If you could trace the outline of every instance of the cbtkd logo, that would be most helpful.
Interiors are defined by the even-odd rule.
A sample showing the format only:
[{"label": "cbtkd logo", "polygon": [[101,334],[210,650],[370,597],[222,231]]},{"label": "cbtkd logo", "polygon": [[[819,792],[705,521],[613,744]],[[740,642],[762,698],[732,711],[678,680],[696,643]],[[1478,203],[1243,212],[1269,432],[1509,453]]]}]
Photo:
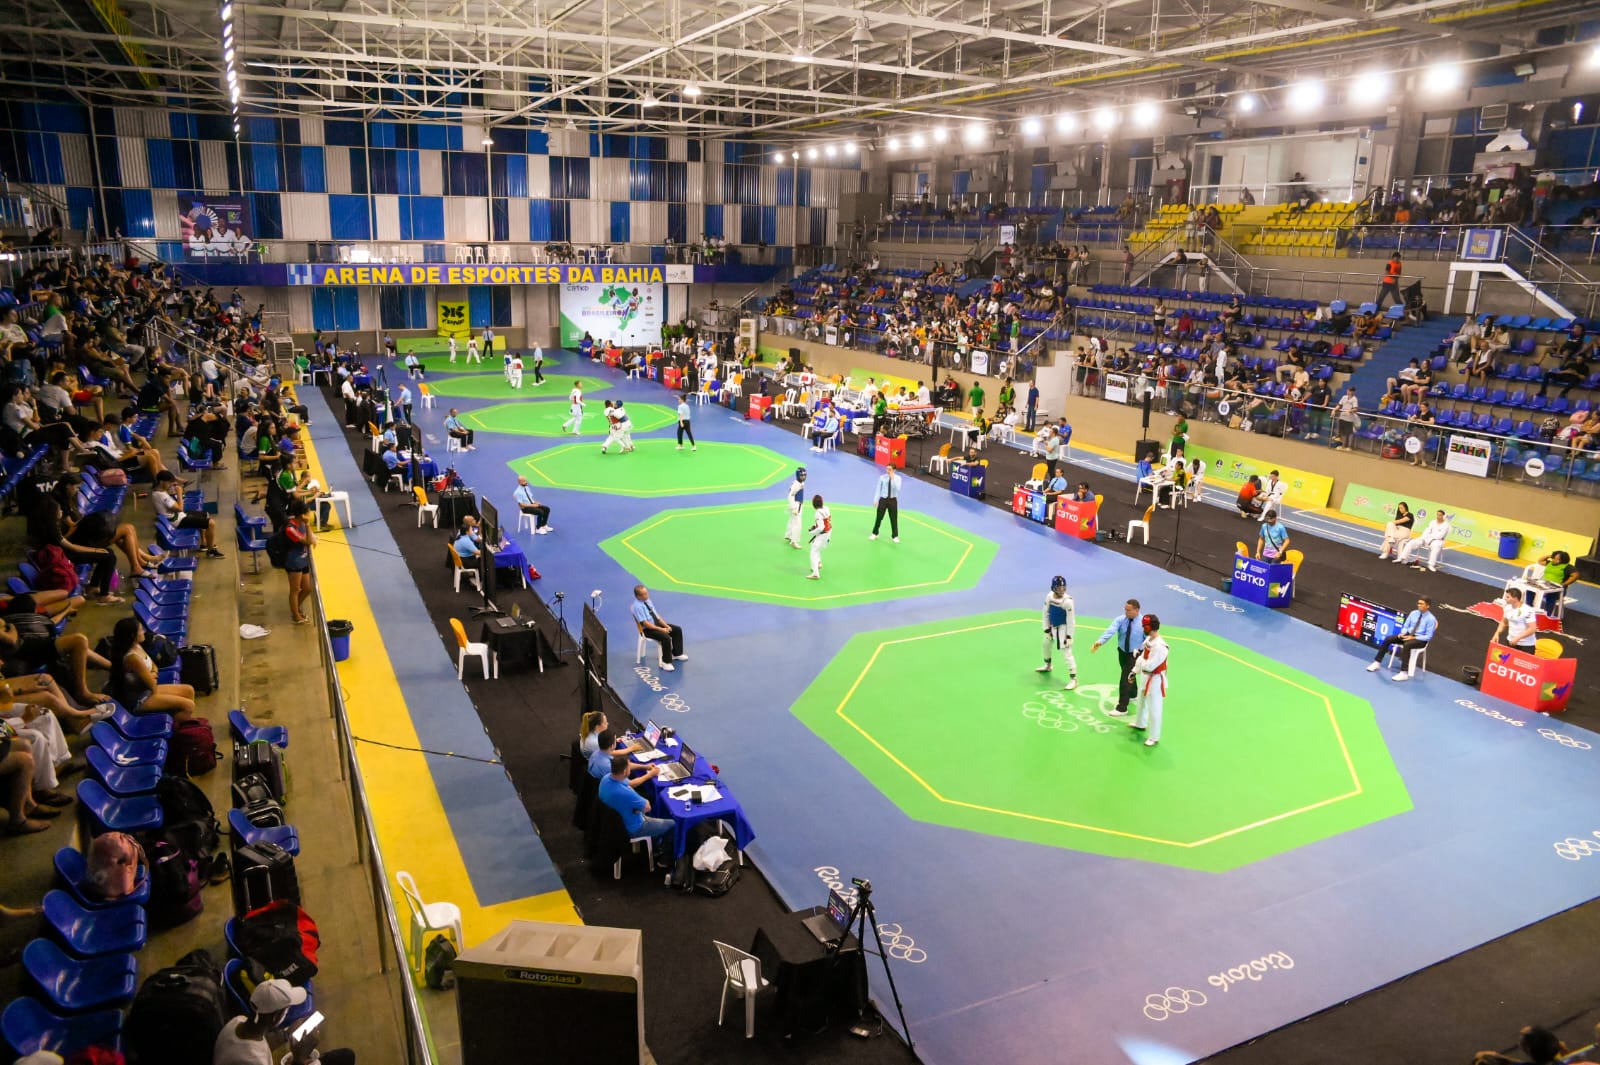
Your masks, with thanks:
[{"label": "cbtkd logo", "polygon": [[1487,667],[1491,674],[1504,677],[1517,684],[1529,687],[1535,687],[1539,684],[1536,676],[1511,667],[1499,662],[1490,662]]},{"label": "cbtkd logo", "polygon": [[1234,580],[1260,587],[1265,587],[1268,583],[1265,577],[1259,574],[1249,572],[1242,569],[1235,573]]}]

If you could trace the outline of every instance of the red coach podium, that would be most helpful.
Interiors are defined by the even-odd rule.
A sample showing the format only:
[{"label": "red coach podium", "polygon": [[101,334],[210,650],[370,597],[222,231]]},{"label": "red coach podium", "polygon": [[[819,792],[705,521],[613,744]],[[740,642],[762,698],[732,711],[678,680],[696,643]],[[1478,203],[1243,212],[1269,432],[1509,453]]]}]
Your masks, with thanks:
[{"label": "red coach podium", "polygon": [[1546,658],[1528,651],[1492,643],[1488,648],[1480,688],[1483,693],[1534,711],[1555,714],[1565,710],[1575,682],[1577,660],[1569,657]]},{"label": "red coach podium", "polygon": [[874,460],[877,465],[892,466],[903,469],[906,467],[906,445],[907,439],[904,435],[892,437],[878,434],[875,440]]},{"label": "red coach podium", "polygon": [[1056,501],[1054,524],[1058,532],[1081,539],[1093,541],[1097,538],[1099,496],[1083,501],[1062,494]]},{"label": "red coach podium", "polygon": [[760,421],[765,419],[772,403],[772,397],[768,395],[753,394],[748,397],[748,405],[746,413],[746,419]]},{"label": "red coach podium", "polygon": [[664,386],[669,389],[680,389],[682,381],[682,368],[675,366],[665,366],[662,371],[662,377]]}]

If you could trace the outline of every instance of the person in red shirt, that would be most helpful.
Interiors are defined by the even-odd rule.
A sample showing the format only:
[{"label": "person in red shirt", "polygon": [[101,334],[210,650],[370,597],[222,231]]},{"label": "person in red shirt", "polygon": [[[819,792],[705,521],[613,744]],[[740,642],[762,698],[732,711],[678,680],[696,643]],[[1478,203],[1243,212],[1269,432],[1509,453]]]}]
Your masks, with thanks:
[{"label": "person in red shirt", "polygon": [[1262,505],[1258,500],[1261,490],[1261,483],[1259,477],[1255,475],[1251,475],[1241,488],[1236,504],[1241,517],[1256,518],[1260,516],[1262,511]]}]

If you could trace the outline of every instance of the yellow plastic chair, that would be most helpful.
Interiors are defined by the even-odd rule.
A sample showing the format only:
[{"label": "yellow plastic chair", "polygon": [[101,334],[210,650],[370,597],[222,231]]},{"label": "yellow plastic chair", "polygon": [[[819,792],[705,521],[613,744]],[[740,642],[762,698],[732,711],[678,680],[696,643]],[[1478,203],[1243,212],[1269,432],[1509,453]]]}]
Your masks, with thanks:
[{"label": "yellow plastic chair", "polygon": [[944,443],[939,449],[936,455],[930,458],[928,468],[930,474],[934,472],[936,467],[939,473],[944,475],[947,471],[951,447],[950,443]]},{"label": "yellow plastic chair", "polygon": [[480,575],[476,568],[467,569],[453,544],[447,544],[447,551],[453,567],[454,575],[454,591],[459,594],[463,577],[467,578],[474,587],[480,587]]},{"label": "yellow plastic chair", "polygon": [[431,516],[433,528],[438,529],[438,518],[439,506],[428,502],[426,490],[422,485],[418,484],[413,487],[414,496],[418,506],[417,528],[421,527],[425,517]]},{"label": "yellow plastic chair", "polygon": [[1303,552],[1297,549],[1291,549],[1284,553],[1284,560],[1291,564],[1293,575],[1297,577],[1298,571],[1303,560]]},{"label": "yellow plastic chair", "polygon": [[1150,522],[1156,509],[1153,504],[1145,510],[1142,519],[1131,520],[1128,525],[1125,539],[1131,544],[1135,529],[1142,531],[1144,544],[1148,546],[1149,540]]},{"label": "yellow plastic chair", "polygon": [[[449,618],[458,646],[458,680],[464,679],[464,663],[469,658],[475,657],[479,659],[485,679],[498,679],[498,655],[492,653],[487,643],[469,641],[462,622],[456,618]],[[491,658],[493,665],[491,673]]]},{"label": "yellow plastic chair", "polygon": [[1251,557],[1251,551],[1247,544],[1243,541],[1236,541],[1236,555],[1243,557]]},{"label": "yellow plastic chair", "polygon": [[1043,481],[1048,473],[1048,469],[1046,463],[1037,463],[1032,467],[1030,479],[1036,481]]},{"label": "yellow plastic chair", "polygon": [[1555,659],[1562,656],[1564,648],[1560,641],[1550,638],[1540,638],[1536,641],[1535,652],[1536,657],[1547,659]]}]

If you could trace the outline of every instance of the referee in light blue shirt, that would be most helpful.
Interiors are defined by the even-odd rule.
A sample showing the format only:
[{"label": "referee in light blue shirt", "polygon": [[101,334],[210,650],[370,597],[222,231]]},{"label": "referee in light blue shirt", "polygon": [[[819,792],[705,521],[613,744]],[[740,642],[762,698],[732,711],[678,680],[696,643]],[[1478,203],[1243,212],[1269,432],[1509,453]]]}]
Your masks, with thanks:
[{"label": "referee in light blue shirt", "polygon": [[1091,646],[1091,653],[1097,651],[1106,642],[1115,642],[1119,661],[1119,694],[1116,709],[1107,713],[1112,716],[1127,716],[1129,703],[1136,693],[1136,684],[1131,678],[1136,655],[1143,647],[1145,637],[1140,618],[1140,602],[1135,599],[1128,599],[1125,604],[1123,616],[1115,620]]},{"label": "referee in light blue shirt", "polygon": [[1375,672],[1380,669],[1384,659],[1392,647],[1399,647],[1401,667],[1392,679],[1396,681],[1407,681],[1412,675],[1413,652],[1426,647],[1436,633],[1437,619],[1431,612],[1431,602],[1426,596],[1417,600],[1417,607],[1407,615],[1398,632],[1392,633],[1379,645],[1375,659],[1367,668],[1367,672]]},{"label": "referee in light blue shirt", "polygon": [[898,501],[901,491],[902,479],[899,475],[896,468],[891,466],[878,478],[876,489],[876,511],[875,522],[868,540],[877,540],[885,514],[890,518],[892,542],[898,543]]}]

